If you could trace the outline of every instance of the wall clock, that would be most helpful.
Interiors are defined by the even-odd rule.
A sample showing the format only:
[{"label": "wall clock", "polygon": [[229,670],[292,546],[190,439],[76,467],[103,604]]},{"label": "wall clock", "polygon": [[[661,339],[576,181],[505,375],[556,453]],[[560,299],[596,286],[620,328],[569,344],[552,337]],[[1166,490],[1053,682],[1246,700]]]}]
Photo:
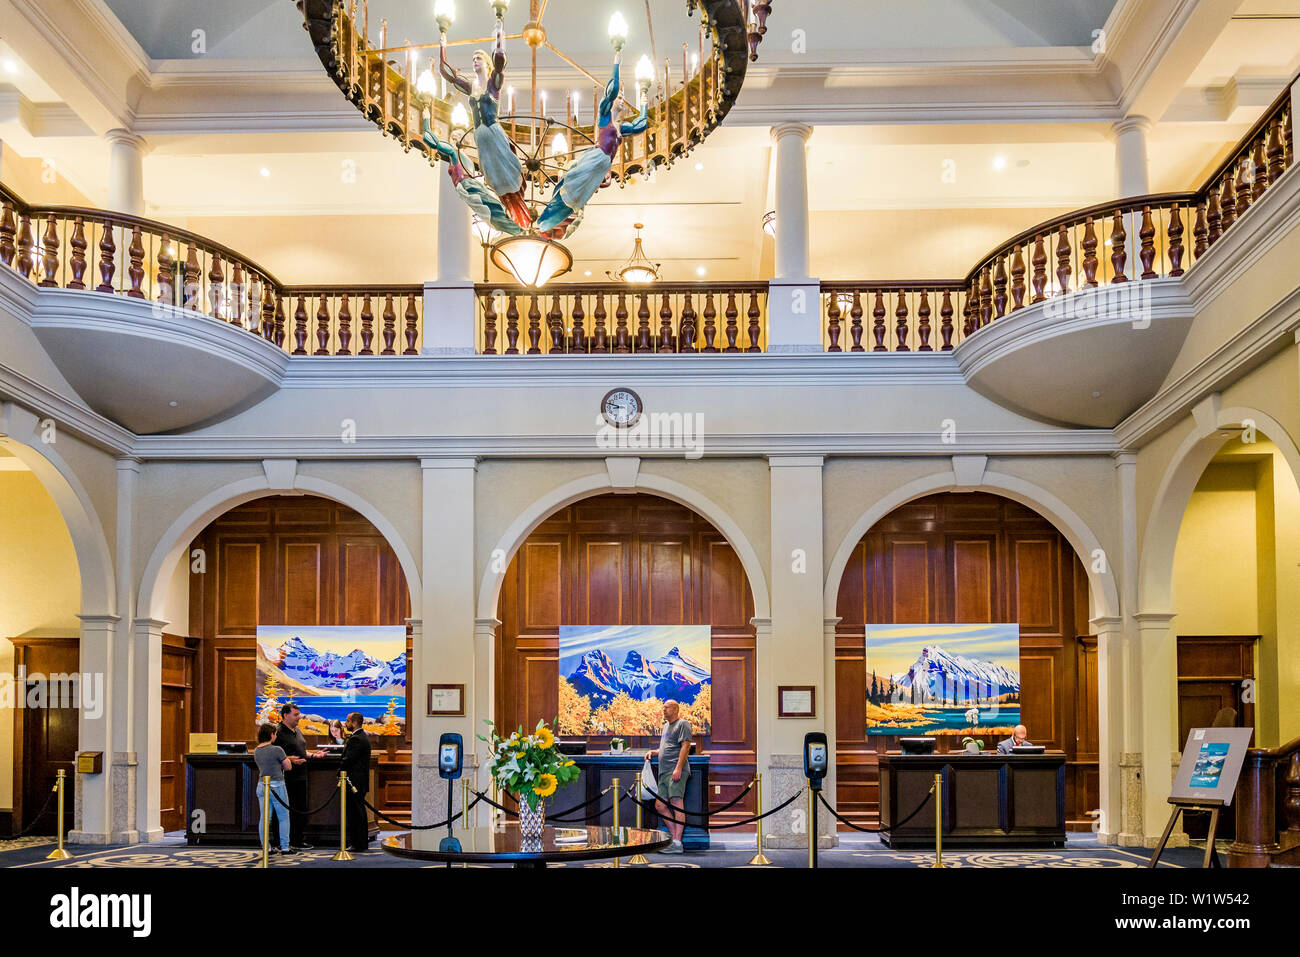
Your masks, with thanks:
[{"label": "wall clock", "polygon": [[636,393],[627,388],[616,388],[609,391],[601,400],[601,414],[607,423],[615,427],[624,428],[633,426],[639,419],[643,410],[642,401]]}]

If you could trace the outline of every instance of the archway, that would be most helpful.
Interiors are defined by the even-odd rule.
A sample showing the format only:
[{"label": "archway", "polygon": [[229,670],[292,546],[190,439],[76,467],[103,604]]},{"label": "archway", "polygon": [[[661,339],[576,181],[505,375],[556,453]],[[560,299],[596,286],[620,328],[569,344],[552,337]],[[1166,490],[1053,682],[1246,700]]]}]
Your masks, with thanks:
[{"label": "archway", "polygon": [[[837,561],[836,599],[832,615],[840,619],[836,629],[837,807],[864,822],[878,821],[877,756],[898,746],[900,732],[887,731],[890,703],[912,661],[897,665],[881,651],[874,656],[865,639],[868,625],[1018,624],[1019,651],[1003,649],[996,662],[1018,671],[1012,718],[993,725],[1026,724],[1032,742],[1066,752],[1066,821],[1073,830],[1090,828],[1089,812],[1099,806],[1096,641],[1090,637],[1090,577],[1068,536],[1043,514],[1011,497],[982,491],[937,492],[901,502],[872,523]],[[961,737],[973,736],[989,748],[1010,732],[978,731],[986,722],[933,730],[939,751],[959,750]]]},{"label": "archway", "polygon": [[[711,698],[707,731],[695,719],[697,749],[710,755],[708,800],[716,807],[733,799],[754,775],[757,757],[755,698],[755,604],[750,581],[733,540],[697,511],[662,496],[640,493],[589,495],[563,505],[536,522],[515,551],[503,576],[499,604],[491,611],[501,620],[495,652],[495,721],[506,729],[560,716],[562,733],[604,751],[615,732],[635,746],[654,746],[647,723],[640,733],[610,723],[601,714],[615,714],[622,700],[628,708],[657,709],[661,693],[621,679],[636,658],[635,679],[664,674],[664,661],[675,635],[702,639],[710,681],[681,700],[697,708],[706,694]],[[561,630],[569,626],[641,627],[633,651],[597,649],[596,655],[609,662],[608,683],[596,688],[561,670]],[[560,709],[561,680],[572,680],[570,705]],[[581,701],[581,718],[570,712]],[[744,803],[733,810],[742,817]]]}]

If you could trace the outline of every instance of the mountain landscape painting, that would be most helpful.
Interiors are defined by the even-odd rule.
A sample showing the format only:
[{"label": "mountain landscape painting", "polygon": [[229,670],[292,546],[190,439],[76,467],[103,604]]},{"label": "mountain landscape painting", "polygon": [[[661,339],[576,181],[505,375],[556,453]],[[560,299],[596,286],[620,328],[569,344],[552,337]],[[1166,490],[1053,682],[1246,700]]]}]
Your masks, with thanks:
[{"label": "mountain landscape painting", "polygon": [[1013,624],[866,625],[866,734],[871,735],[1009,735],[1020,720],[1019,626]]},{"label": "mountain landscape painting", "polygon": [[280,720],[281,705],[291,702],[297,704],[302,714],[299,728],[306,734],[326,734],[331,719],[342,721],[354,710],[365,716],[365,730],[381,735],[403,735],[406,721],[406,630],[404,626],[302,626],[259,626],[257,633],[257,693],[255,705],[257,723]]},{"label": "mountain landscape painting", "polygon": [[559,640],[559,730],[562,735],[659,735],[663,724],[663,701],[674,699],[696,734],[707,734],[711,728],[711,627],[705,626],[561,626]]}]

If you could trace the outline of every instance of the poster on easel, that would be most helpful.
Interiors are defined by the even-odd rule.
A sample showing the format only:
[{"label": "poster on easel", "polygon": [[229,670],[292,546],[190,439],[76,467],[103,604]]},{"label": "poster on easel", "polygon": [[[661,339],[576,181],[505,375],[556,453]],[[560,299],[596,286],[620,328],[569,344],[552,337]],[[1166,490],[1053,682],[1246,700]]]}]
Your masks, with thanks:
[{"label": "poster on easel", "polygon": [[1250,745],[1253,728],[1195,728],[1190,731],[1170,795],[1171,800],[1212,802],[1221,801],[1226,806],[1231,804],[1246,753]]}]

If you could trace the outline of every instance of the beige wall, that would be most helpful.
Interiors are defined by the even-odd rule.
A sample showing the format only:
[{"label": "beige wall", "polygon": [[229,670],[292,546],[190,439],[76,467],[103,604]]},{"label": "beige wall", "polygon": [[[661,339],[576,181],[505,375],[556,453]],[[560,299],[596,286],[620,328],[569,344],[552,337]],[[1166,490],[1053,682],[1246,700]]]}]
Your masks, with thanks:
[{"label": "beige wall", "polygon": [[1184,516],[1177,544],[1174,573],[1175,625],[1178,635],[1250,635],[1258,633],[1256,494],[1258,469],[1255,463],[1215,464],[1206,470],[1193,495]]}]

